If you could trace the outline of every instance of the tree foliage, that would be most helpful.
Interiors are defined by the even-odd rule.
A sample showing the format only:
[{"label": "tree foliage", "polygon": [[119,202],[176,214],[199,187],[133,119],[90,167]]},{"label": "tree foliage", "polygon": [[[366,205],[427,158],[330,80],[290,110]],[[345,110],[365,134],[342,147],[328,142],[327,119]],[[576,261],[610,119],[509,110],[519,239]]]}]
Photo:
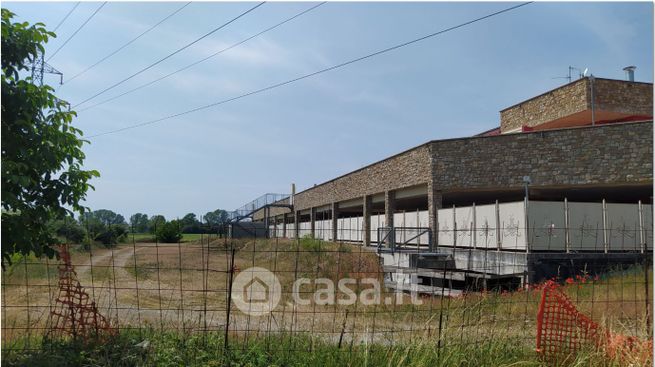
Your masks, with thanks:
[{"label": "tree foliage", "polygon": [[182,235],[180,222],[177,220],[174,220],[158,225],[157,229],[155,233],[157,241],[167,243],[173,243],[177,242],[182,239]]},{"label": "tree foliage", "polygon": [[149,226],[149,231],[152,233],[156,233],[156,232],[166,221],[165,217],[162,215],[154,215],[150,218],[148,228]]},{"label": "tree foliage", "polygon": [[228,215],[227,211],[220,209],[214,210],[216,211],[209,212],[205,214],[204,219],[208,226],[207,230],[213,233],[217,233],[221,232],[223,225],[227,223],[228,219]]},{"label": "tree foliage", "polygon": [[86,236],[86,230],[72,217],[67,216],[62,219],[56,220],[52,222],[52,226],[53,230],[60,239],[64,242],[69,243],[80,244],[85,240]]},{"label": "tree foliage", "polygon": [[205,233],[205,229],[202,224],[197,218],[197,216],[193,213],[187,213],[180,221],[182,228],[182,233]]},{"label": "tree foliage", "polygon": [[67,104],[55,96],[52,87],[35,85],[29,74],[30,65],[44,50],[43,44],[56,35],[46,30],[44,24],[13,23],[14,14],[2,8],[2,38],[1,43],[2,65],[2,118],[1,125],[2,171],[2,265],[11,262],[11,254],[16,253],[54,256],[55,252],[50,246],[58,242],[55,234],[47,225],[53,220],[61,219],[73,212],[83,212],[85,208],[81,204],[91,186],[88,181],[99,176],[98,171],[81,169],[85,156],[81,148],[86,141],[81,139],[82,132],[71,125],[76,113],[67,109]]},{"label": "tree foliage", "polygon": [[80,223],[86,230],[90,241],[97,241],[107,246],[113,245],[124,239],[128,231],[127,225],[124,220],[123,216],[110,210],[101,209],[91,212],[85,212],[80,218]]},{"label": "tree foliage", "polygon": [[100,209],[94,211],[90,213],[88,212],[83,214],[82,217],[92,216],[107,226],[114,225],[124,225],[126,224],[123,216],[112,211],[107,209]]},{"label": "tree foliage", "polygon": [[144,233],[148,231],[148,227],[149,223],[148,216],[147,214],[139,213],[135,213],[130,218],[130,222],[131,230],[136,233]]}]

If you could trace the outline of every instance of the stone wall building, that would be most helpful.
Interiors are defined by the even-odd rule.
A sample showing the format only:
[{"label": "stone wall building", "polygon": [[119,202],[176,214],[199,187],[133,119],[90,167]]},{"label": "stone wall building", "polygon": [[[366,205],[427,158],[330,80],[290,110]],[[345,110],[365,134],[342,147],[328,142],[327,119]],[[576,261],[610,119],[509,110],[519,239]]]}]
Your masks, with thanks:
[{"label": "stone wall building", "polygon": [[[528,195],[530,202],[552,202],[603,203],[603,210],[608,203],[640,205],[652,203],[653,177],[653,84],[586,77],[500,111],[500,127],[495,135],[431,141],[292,195],[280,203],[288,206],[263,208],[253,214],[253,221],[266,221],[271,230],[271,236],[296,238],[308,235],[336,241],[344,240],[370,245],[380,241],[379,228],[402,227],[409,223],[429,230],[429,243],[438,251],[448,247],[455,257],[456,235],[451,243],[445,243],[439,232],[443,226],[443,208],[454,208],[452,217],[456,216],[455,208],[467,208],[501,203],[515,203],[525,200],[525,178],[529,176]],[[639,237],[652,236],[652,214],[649,223],[640,227]],[[521,251],[530,253],[530,244],[526,233],[526,244]],[[517,262],[533,261],[526,257]],[[408,212],[413,219],[406,219]]]}]

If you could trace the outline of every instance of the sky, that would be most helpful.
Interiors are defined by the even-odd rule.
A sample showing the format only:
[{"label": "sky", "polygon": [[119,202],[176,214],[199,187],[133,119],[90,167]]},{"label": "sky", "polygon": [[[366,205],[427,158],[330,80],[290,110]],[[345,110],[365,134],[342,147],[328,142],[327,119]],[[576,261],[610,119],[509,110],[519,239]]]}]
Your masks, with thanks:
[{"label": "sky", "polygon": [[[92,138],[85,147],[85,168],[99,170],[101,177],[93,180],[85,205],[93,209],[109,209],[128,217],[135,213],[162,214],[171,219],[193,212],[199,215],[218,208],[232,210],[265,193],[289,193],[292,182],[300,191],[431,140],[469,136],[499,126],[499,110],[564,84],[569,66],[585,69],[597,77],[624,79],[623,66],[636,65],[636,81],[653,82],[653,3],[588,3],[538,2],[381,55],[275,89],[154,124]],[[219,101],[304,75],[504,9],[518,3],[383,2],[329,2],[279,27],[193,67],[140,90],[87,110],[80,110],[176,70],[242,40],[317,4],[296,2],[269,2],[152,68],[80,106],[74,124],[89,136],[155,119]],[[194,2],[115,55],[68,83],[69,79],[184,5],[178,2],[108,2],[48,63],[64,74],[64,86],[56,75],[46,75],[44,81],[57,89],[57,96],[75,105],[171,53],[258,4],[241,2]],[[15,21],[42,22],[52,30],[76,4],[72,2],[4,2],[2,6],[17,14]],[[100,6],[98,2],[81,2],[56,32],[58,36],[46,45],[46,59]]]}]

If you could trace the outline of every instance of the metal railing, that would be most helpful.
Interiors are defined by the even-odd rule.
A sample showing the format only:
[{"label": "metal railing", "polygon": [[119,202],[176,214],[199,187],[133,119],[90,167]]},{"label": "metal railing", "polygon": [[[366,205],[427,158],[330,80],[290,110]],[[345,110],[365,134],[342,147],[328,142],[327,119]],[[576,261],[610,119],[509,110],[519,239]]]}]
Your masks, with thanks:
[{"label": "metal railing", "polygon": [[282,200],[289,198],[290,194],[285,194],[267,193],[247,203],[231,212],[228,212],[228,220],[233,221],[242,219],[251,215],[258,210],[267,205],[273,204]]}]

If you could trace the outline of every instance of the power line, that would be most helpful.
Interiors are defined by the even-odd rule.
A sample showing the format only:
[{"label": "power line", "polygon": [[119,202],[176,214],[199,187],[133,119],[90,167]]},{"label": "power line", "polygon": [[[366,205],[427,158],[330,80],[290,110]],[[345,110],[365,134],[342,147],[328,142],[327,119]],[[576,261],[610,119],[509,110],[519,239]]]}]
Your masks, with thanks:
[{"label": "power line", "polygon": [[93,18],[107,3],[105,0],[96,10],[95,10],[73,34],[45,61],[50,61],[71,39]]},{"label": "power line", "polygon": [[516,9],[534,3],[530,1],[501,10],[436,32],[390,47],[326,68],[292,79],[230,98],[194,108],[189,110],[166,116],[156,119],[93,135],[88,138],[93,138],[149,125],[188,114],[196,112],[257,94],[286,85],[308,78],[330,71],[382,54],[437,36],[466,26]]},{"label": "power line", "polygon": [[274,29],[307,13],[325,4],[327,2],[322,2],[295,15],[266,29],[218,51],[206,57],[188,65],[163,76],[146,83],[140,85],[127,91],[115,96],[102,101],[98,103],[79,110],[78,112],[86,111],[134,92],[154,84],[173,75],[188,69],[205,61],[242,44],[248,41]]},{"label": "power line", "polygon": [[198,42],[230,24],[235,21],[261,6],[265,3],[265,1],[258,4],[225,23],[214,29],[204,35],[189,43],[170,54],[146,67],[129,76],[118,82],[108,87],[88,98],[78,103],[72,107],[76,107],[87,102],[92,99],[114,88],[119,85],[144,72],[164,61],[175,55]]},{"label": "power line", "polygon": [[57,25],[54,29],[53,32],[56,32],[59,28],[66,20],[72,13],[80,4],[82,2],[77,2],[73,7],[65,16]]},{"label": "power line", "polygon": [[175,15],[186,7],[192,3],[188,2],[176,10],[172,13],[165,17],[155,24],[137,36],[114,51],[110,53],[98,61],[77,74],[70,78],[65,84],[67,84],[78,77],[84,74],[91,69],[109,58],[113,56],[128,46],[136,41],[143,36],[148,33],[167,20]]}]

